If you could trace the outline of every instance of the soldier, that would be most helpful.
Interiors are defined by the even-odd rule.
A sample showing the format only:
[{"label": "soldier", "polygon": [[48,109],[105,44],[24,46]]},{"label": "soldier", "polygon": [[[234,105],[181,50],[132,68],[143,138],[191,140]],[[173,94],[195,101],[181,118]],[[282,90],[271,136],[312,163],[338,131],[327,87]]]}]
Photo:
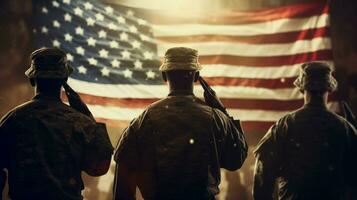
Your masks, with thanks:
[{"label": "soldier", "polygon": [[304,106],[296,111],[286,115],[279,120],[276,124],[272,126],[268,132],[259,143],[255,152],[256,160],[253,191],[254,200],[266,200],[273,199],[274,188],[277,180],[279,199],[285,200],[289,199],[298,200],[312,200],[319,199],[330,200],[345,199],[343,189],[357,183],[356,174],[357,133],[355,129],[348,121],[332,112],[327,109],[327,102],[328,92],[334,91],[338,84],[331,74],[331,69],[327,64],[320,62],[310,62],[302,65],[300,75],[294,83],[304,95]]},{"label": "soldier", "polygon": [[[65,52],[55,48],[41,48],[31,53],[31,66],[25,73],[30,80],[31,85],[35,87],[35,95],[33,99],[13,109],[0,120],[0,169],[6,168],[8,170],[9,194],[10,198],[14,200],[30,199],[75,200],[83,199],[81,192],[83,185],[81,177],[81,170],[93,176],[99,176],[105,174],[108,170],[113,149],[104,124],[96,123],[93,117],[86,106],[79,97],[66,83],[68,77],[72,71],[67,61]],[[63,103],[60,98],[62,84],[69,99],[70,107]]]},{"label": "soldier", "polygon": [[[242,132],[232,118],[227,117],[224,113],[225,109],[220,110],[209,106],[193,94],[193,83],[198,80],[201,67],[198,62],[197,51],[189,48],[178,47],[167,50],[164,63],[160,68],[164,81],[168,82],[170,92],[167,97],[150,105],[138,118],[134,119],[123,133],[119,141],[115,154],[115,160],[117,164],[114,191],[115,199],[135,199],[135,189],[137,185],[144,199],[167,200],[186,200],[191,199],[200,200],[213,199],[219,192],[218,186],[220,182],[220,168],[231,170],[238,170],[245,160],[247,153],[247,146]],[[217,100],[217,96],[210,96]]]}]

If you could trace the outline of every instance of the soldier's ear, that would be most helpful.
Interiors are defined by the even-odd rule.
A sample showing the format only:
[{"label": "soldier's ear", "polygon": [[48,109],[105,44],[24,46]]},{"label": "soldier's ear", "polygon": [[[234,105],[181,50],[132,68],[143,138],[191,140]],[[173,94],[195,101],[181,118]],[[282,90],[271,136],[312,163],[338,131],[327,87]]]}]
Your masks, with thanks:
[{"label": "soldier's ear", "polygon": [[165,72],[162,72],[162,77],[165,82],[167,82],[167,77]]},{"label": "soldier's ear", "polygon": [[198,70],[197,72],[196,70],[194,77],[194,82],[197,82],[200,75]]},{"label": "soldier's ear", "polygon": [[29,79],[29,80],[32,87],[33,87],[37,84],[35,84],[35,80],[32,78]]}]

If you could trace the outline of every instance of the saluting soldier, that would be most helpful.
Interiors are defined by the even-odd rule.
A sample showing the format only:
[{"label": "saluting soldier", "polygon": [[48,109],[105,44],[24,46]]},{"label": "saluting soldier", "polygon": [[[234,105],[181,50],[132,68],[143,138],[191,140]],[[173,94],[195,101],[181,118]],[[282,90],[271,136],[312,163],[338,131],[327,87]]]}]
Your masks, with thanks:
[{"label": "saluting soldier", "polygon": [[[99,176],[105,174],[109,167],[113,149],[108,136],[105,125],[96,122],[86,106],[80,99],[77,93],[72,90],[66,83],[68,77],[73,70],[67,61],[65,52],[56,48],[41,48],[31,53],[31,66],[25,73],[30,80],[31,85],[35,87],[35,96],[29,101],[13,109],[2,118],[0,124],[0,169],[6,168],[8,171],[9,197],[14,200],[44,199],[59,200],[82,200],[81,191],[84,187],[81,176],[81,170],[93,176]],[[60,97],[62,85],[64,87],[69,100],[70,106],[63,103]]]},{"label": "saluting soldier", "polygon": [[301,65],[300,74],[294,83],[304,95],[304,105],[299,109],[281,118],[276,124],[272,126],[268,132],[259,143],[255,152],[256,160],[254,180],[253,195],[255,200],[266,200],[273,199],[273,194],[276,182],[278,186],[278,197],[282,200],[314,200],[318,199],[331,200],[346,199],[344,192],[345,188],[352,186],[357,184],[356,174],[357,146],[357,134],[355,129],[347,120],[328,110],[327,105],[328,93],[334,91],[338,84],[331,74],[332,70],[328,65],[322,62],[312,62]]},{"label": "saluting soldier", "polygon": [[220,174],[220,168],[231,170],[238,170],[245,160],[247,153],[247,145],[239,125],[226,115],[225,107],[220,110],[209,106],[209,104],[217,108],[218,98],[214,96],[205,95],[210,102],[206,103],[195,96],[193,92],[193,85],[199,78],[199,71],[201,67],[198,62],[198,55],[196,50],[182,47],[176,47],[167,50],[164,63],[160,68],[164,81],[168,82],[170,92],[167,97],[152,104],[138,117],[134,119],[123,133],[116,148],[115,159],[117,164],[114,191],[116,199],[135,199],[135,189],[137,185],[145,199],[166,200],[187,200],[191,199],[198,200],[214,199],[219,192]]}]

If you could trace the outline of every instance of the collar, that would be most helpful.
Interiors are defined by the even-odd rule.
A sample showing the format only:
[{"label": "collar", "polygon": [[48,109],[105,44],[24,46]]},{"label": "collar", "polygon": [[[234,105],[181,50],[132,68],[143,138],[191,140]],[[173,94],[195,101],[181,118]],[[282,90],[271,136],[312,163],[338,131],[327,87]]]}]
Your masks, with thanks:
[{"label": "collar", "polygon": [[54,97],[41,94],[37,94],[31,99],[36,100],[41,100],[56,101],[60,101],[61,103],[61,99],[57,97]]},{"label": "collar", "polygon": [[169,96],[194,96],[193,91],[189,90],[173,90],[175,91],[171,91],[168,95]]}]

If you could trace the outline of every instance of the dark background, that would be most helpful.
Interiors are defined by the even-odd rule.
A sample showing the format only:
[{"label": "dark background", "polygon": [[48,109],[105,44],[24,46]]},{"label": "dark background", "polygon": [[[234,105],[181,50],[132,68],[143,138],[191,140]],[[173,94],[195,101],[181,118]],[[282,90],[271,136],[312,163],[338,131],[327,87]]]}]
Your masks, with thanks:
[{"label": "dark background", "polygon": [[[17,105],[26,101],[31,98],[33,94],[33,90],[24,74],[29,65],[29,55],[33,49],[31,44],[31,40],[32,29],[31,25],[32,11],[32,1],[28,0],[4,0],[0,2],[0,116],[2,116],[12,108]],[[357,2],[353,0],[337,0],[328,2],[331,5],[331,32],[333,52],[336,71],[335,75],[339,83],[339,94],[341,98],[349,102],[355,114],[357,113]],[[251,155],[244,166],[244,173],[230,172],[224,172],[224,178],[231,184],[225,185],[228,195],[224,199],[229,200],[250,199],[252,168],[254,161]],[[304,0],[210,0],[206,0],[207,4],[220,10],[252,10],[304,2],[313,2]],[[257,141],[261,138],[264,133],[248,134],[248,142],[252,150]],[[121,131],[116,128],[109,127],[112,141],[114,145]],[[96,179],[88,179],[86,185],[96,185]],[[96,196],[88,199],[98,199],[98,193]],[[120,1],[110,0],[111,4]],[[317,0],[318,1],[327,3],[327,1]],[[244,184],[247,187],[239,187]]]}]

